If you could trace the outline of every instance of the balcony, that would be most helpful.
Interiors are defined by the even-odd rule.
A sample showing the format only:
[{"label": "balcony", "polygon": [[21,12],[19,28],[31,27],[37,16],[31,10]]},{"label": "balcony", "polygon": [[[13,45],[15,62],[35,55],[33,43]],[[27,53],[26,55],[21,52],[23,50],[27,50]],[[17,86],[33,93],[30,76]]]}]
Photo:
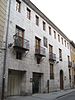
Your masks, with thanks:
[{"label": "balcony", "polygon": [[19,36],[14,35],[14,46],[13,46],[16,51],[18,51],[22,52],[29,51],[29,41]]},{"label": "balcony", "polygon": [[56,61],[56,54],[55,54],[51,52],[50,54],[49,52],[49,60],[52,61]]},{"label": "balcony", "polygon": [[72,62],[70,61],[68,61],[68,67],[72,67]]},{"label": "balcony", "polygon": [[46,57],[46,55],[45,48],[41,47],[37,47],[36,49],[35,47],[35,55],[38,56],[42,57]]}]

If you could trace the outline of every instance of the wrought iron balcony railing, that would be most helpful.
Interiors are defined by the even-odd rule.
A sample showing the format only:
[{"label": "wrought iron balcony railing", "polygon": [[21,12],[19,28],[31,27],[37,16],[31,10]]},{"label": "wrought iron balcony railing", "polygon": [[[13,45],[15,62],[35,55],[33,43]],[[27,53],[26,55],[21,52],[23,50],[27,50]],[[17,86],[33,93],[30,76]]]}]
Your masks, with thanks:
[{"label": "wrought iron balcony railing", "polygon": [[35,47],[35,55],[38,55],[44,57],[46,56],[46,53],[45,48],[41,47]]},{"label": "wrought iron balcony railing", "polygon": [[22,49],[26,51],[29,50],[29,41],[19,36],[14,35],[14,47],[17,48]]},{"label": "wrought iron balcony railing", "polygon": [[72,67],[72,62],[70,61],[68,61],[68,67]]},{"label": "wrought iron balcony railing", "polygon": [[56,54],[55,54],[51,52],[49,54],[49,60],[54,61],[56,61]]}]

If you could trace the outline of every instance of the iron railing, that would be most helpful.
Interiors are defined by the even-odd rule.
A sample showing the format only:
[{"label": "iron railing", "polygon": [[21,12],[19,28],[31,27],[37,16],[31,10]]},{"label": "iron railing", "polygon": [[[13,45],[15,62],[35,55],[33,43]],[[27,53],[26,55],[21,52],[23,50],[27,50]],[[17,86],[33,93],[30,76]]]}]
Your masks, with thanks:
[{"label": "iron railing", "polygon": [[42,56],[46,56],[46,53],[45,48],[41,47],[35,47],[35,54],[38,55]]},{"label": "iron railing", "polygon": [[29,50],[29,41],[19,36],[14,35],[14,46],[17,47]]}]

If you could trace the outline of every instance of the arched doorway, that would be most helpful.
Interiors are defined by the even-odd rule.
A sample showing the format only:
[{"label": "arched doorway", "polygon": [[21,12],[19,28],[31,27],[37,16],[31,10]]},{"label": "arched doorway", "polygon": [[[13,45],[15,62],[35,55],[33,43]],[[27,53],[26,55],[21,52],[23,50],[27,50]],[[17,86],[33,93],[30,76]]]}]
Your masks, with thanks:
[{"label": "arched doorway", "polygon": [[64,89],[64,85],[63,76],[63,70],[60,70],[60,89],[63,90]]}]

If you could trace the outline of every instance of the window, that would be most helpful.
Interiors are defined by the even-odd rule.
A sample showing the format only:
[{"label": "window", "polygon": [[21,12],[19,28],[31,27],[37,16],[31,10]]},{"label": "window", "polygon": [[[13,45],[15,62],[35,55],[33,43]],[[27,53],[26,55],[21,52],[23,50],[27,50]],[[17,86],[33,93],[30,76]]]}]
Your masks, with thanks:
[{"label": "window", "polygon": [[67,47],[69,50],[69,43],[67,43]]},{"label": "window", "polygon": [[45,47],[47,47],[47,38],[45,37],[43,37],[43,42]]},{"label": "window", "polygon": [[63,38],[61,36],[61,41],[63,45]]},{"label": "window", "polygon": [[65,48],[66,46],[66,40],[64,41],[65,43]]},{"label": "window", "polygon": [[17,44],[19,47],[23,47],[24,43],[24,30],[21,28],[17,26],[16,27],[16,32],[15,36],[17,37],[14,42],[16,46]]},{"label": "window", "polygon": [[49,53],[53,53],[53,46],[49,44]]},{"label": "window", "polygon": [[51,27],[49,27],[49,35],[51,35]]},{"label": "window", "polygon": [[58,33],[58,40],[60,43],[60,35]]},{"label": "window", "polygon": [[56,32],[54,30],[54,37],[56,40]]},{"label": "window", "polygon": [[30,21],[31,17],[31,11],[28,7],[27,9],[27,17]]},{"label": "window", "polygon": [[24,34],[24,29],[23,29],[18,26],[16,26],[16,35],[23,38]]},{"label": "window", "polygon": [[62,51],[63,50],[59,49],[59,60],[62,61]]},{"label": "window", "polygon": [[22,60],[22,53],[20,52],[16,52],[16,59]]},{"label": "window", "polygon": [[70,57],[68,55],[68,63],[70,61]]},{"label": "window", "polygon": [[40,45],[41,41],[38,37],[35,37],[35,49],[40,49]]},{"label": "window", "polygon": [[43,20],[43,29],[45,32],[46,28],[46,24]]},{"label": "window", "polygon": [[35,18],[36,16],[36,25],[39,26],[39,18],[36,14]]},{"label": "window", "polygon": [[21,2],[18,0],[16,0],[16,11],[19,12],[20,12],[20,10]]},{"label": "window", "polygon": [[53,64],[50,64],[50,79],[54,79],[54,68]]}]

